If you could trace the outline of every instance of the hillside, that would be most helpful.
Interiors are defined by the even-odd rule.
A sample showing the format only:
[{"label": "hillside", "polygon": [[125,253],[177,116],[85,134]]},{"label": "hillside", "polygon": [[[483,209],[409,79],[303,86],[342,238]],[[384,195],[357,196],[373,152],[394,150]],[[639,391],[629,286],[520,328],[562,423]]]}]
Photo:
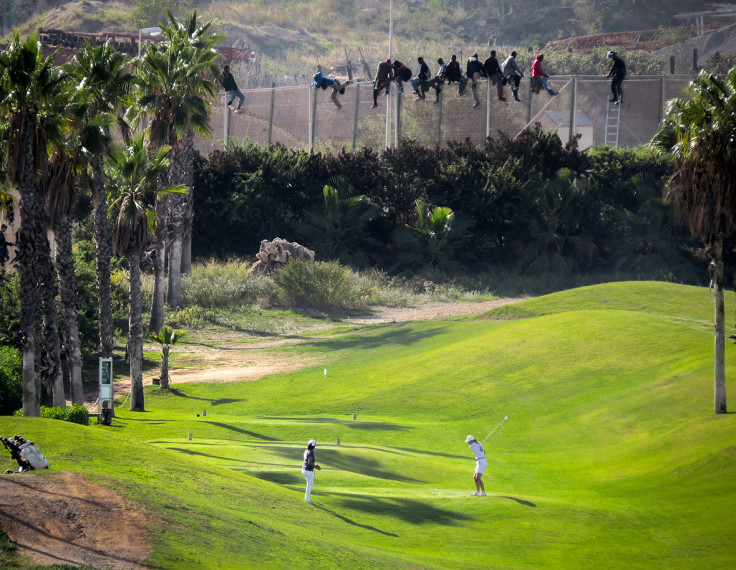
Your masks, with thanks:
[{"label": "hillside", "polygon": [[[148,564],[163,568],[293,567],[294,561],[308,559],[313,567],[390,568],[586,567],[623,568],[729,568],[736,559],[736,526],[733,522],[736,435],[734,414],[712,414],[712,296],[707,289],[652,282],[599,285],[529,300],[490,312],[485,318],[360,326],[289,346],[273,345],[274,354],[300,354],[314,363],[306,368],[252,382],[174,385],[169,393],[146,389],[146,413],[133,414],[121,406],[112,426],[78,426],[42,419],[0,418],[0,434],[20,433],[36,441],[53,467],[40,476],[52,479],[69,470],[117,489],[148,515],[147,529],[152,549]],[[473,461],[463,440],[469,432],[482,440],[505,415],[511,418],[485,443],[490,465],[484,477],[489,497],[471,497]],[[317,461],[325,468],[317,475],[315,507],[304,504],[301,453],[308,438],[317,439]],[[728,391],[736,390],[733,345],[727,349]],[[248,354],[248,346],[222,352],[217,366],[225,366],[232,353]],[[189,355],[173,362],[174,367],[196,366]]]},{"label": "hillside", "polygon": [[[268,59],[290,59],[293,51],[313,57],[342,57],[343,48],[362,49],[370,56],[373,49],[385,53],[388,30],[388,3],[375,0],[319,0],[307,2],[276,0],[267,3],[208,0],[165,2],[158,0],[139,0],[135,2],[123,0],[18,0],[14,22],[26,32],[40,27],[87,32],[135,32],[165,19],[164,7],[170,7],[177,13],[184,13],[191,7],[198,9],[203,16],[217,21],[227,36],[227,44],[241,47],[250,46]],[[641,2],[633,1],[600,3],[590,0],[567,0],[557,3],[547,3],[536,0],[511,0],[504,2],[473,0],[461,2],[457,0],[397,0],[394,4],[395,47],[400,52],[416,46],[441,45],[458,47],[497,44],[520,46],[544,45],[547,41],[594,33],[676,27],[691,24],[673,16],[680,12],[702,10],[703,4],[698,0],[668,0],[657,2]],[[715,5],[728,2],[711,2]]]}]

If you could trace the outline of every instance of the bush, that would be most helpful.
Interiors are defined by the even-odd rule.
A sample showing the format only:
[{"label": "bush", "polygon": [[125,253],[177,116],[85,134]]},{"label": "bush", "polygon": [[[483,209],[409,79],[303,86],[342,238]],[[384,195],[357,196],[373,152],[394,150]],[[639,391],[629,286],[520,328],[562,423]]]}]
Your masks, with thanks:
[{"label": "bush", "polygon": [[[79,404],[64,408],[58,407],[51,407],[41,406],[40,411],[40,416],[43,418],[56,419],[78,424],[83,425],[89,425],[89,413],[86,407],[80,404]],[[18,410],[13,414],[17,416],[22,415],[22,410]]]},{"label": "bush", "polygon": [[283,271],[276,278],[277,287],[274,292],[275,302],[291,306],[305,306],[323,309],[341,309],[356,306],[358,301],[358,292],[355,281],[351,273],[337,262],[325,262],[317,263],[295,260],[290,260]]},{"label": "bush", "polygon": [[0,415],[11,415],[18,407],[22,406],[22,377],[21,372],[22,358],[21,351],[15,348],[7,346],[0,346]]},{"label": "bush", "polygon": [[190,276],[186,277],[182,282],[182,294],[185,305],[189,306],[194,305],[206,308],[220,308],[238,305],[254,304],[261,299],[270,297],[274,284],[270,278],[250,277],[250,264],[235,260],[224,263],[211,260],[204,263],[195,265]]}]

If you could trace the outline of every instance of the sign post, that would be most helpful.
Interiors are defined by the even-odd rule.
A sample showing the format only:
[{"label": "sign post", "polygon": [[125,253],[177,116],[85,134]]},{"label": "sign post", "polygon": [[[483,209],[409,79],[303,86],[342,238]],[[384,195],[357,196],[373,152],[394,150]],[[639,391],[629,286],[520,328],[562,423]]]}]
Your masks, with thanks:
[{"label": "sign post", "polygon": [[99,360],[99,377],[98,422],[106,425],[110,425],[112,420],[114,405],[113,373],[112,362],[112,358],[101,358]]}]

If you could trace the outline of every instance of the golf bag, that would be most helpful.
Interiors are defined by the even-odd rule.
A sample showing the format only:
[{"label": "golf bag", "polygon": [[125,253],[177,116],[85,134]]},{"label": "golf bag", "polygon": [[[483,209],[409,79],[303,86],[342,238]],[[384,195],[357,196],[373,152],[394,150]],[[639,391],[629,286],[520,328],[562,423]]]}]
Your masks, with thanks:
[{"label": "golf bag", "polygon": [[19,435],[17,435],[12,438],[8,438],[0,437],[0,439],[6,448],[10,453],[12,458],[17,461],[19,467],[16,471],[9,470],[5,473],[22,472],[31,470],[48,469],[49,465],[47,460],[40,452],[37,446]]}]

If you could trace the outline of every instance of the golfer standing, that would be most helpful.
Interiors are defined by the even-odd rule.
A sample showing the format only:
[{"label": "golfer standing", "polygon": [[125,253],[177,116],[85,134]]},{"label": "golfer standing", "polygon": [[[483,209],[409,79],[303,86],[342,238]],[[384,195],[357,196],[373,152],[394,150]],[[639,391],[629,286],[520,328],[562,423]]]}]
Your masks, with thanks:
[{"label": "golfer standing", "polygon": [[314,482],[314,469],[321,470],[321,467],[315,463],[315,458],[314,449],[316,445],[316,440],[310,439],[303,455],[304,459],[302,473],[306,480],[305,503],[314,504],[310,497],[311,492]]},{"label": "golfer standing", "polygon": [[476,492],[471,495],[473,496],[486,496],[484,485],[482,479],[483,474],[487,466],[487,462],[485,456],[485,452],[483,447],[473,435],[467,435],[465,442],[469,444],[469,448],[475,457],[476,463],[473,479],[474,479],[476,487]]}]

